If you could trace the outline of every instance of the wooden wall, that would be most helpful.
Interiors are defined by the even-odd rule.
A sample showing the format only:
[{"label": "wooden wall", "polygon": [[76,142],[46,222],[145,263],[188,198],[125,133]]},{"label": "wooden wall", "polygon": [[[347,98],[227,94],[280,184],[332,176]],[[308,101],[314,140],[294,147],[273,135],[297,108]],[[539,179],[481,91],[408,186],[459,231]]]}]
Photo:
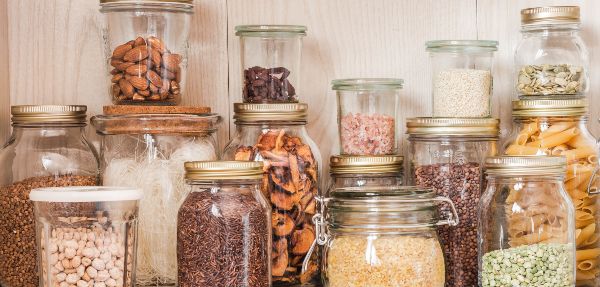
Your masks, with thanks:
[{"label": "wooden wall", "polygon": [[[513,48],[519,39],[520,9],[526,7],[560,4],[582,5],[583,34],[590,50],[592,71],[590,97],[593,106],[590,127],[596,134],[600,129],[597,121],[600,111],[600,51],[600,19],[597,15],[600,5],[598,1],[566,1],[429,0],[197,0],[191,36],[191,53],[188,85],[184,104],[209,105],[225,119],[220,132],[221,142],[226,142],[231,130],[232,103],[240,101],[241,95],[238,41],[233,28],[241,24],[302,24],[308,26],[308,35],[304,42],[301,91],[301,100],[310,103],[309,132],[319,145],[324,159],[337,151],[337,136],[335,96],[330,89],[331,79],[349,77],[402,77],[406,83],[401,102],[401,117],[425,116],[430,114],[430,69],[423,43],[435,39],[491,39],[500,41],[495,68],[494,115],[502,117],[504,133],[510,125],[510,102],[514,97],[511,78]],[[88,104],[92,114],[100,112],[102,106],[110,102],[104,85],[103,46],[101,35],[102,16],[98,11],[98,0],[60,0],[48,1],[30,0],[0,0],[0,139],[5,140],[9,128],[8,117],[8,104]]]}]

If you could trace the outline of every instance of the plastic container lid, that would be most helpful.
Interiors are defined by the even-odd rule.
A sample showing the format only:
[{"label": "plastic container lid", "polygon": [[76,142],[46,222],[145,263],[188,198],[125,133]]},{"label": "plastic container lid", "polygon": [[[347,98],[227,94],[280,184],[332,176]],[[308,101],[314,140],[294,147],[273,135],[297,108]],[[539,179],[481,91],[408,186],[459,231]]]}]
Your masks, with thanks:
[{"label": "plastic container lid", "polygon": [[127,201],[140,200],[142,197],[142,191],[134,188],[120,187],[87,186],[86,186],[62,187],[38,188],[32,190],[29,195],[30,200],[36,202],[108,202]]}]

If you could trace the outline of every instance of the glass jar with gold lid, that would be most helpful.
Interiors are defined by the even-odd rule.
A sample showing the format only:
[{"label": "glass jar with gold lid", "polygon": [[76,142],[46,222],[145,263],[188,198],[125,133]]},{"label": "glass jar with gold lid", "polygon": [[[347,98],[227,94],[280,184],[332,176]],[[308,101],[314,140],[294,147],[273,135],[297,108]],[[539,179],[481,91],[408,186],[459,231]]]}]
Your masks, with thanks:
[{"label": "glass jar with gold lid", "polygon": [[360,156],[336,155],[330,157],[330,172],[331,180],[329,186],[329,192],[333,191],[337,188],[366,186],[378,186],[403,185],[403,166],[404,162],[403,157],[399,155],[381,156]]},{"label": "glass jar with gold lid", "polygon": [[588,264],[592,261],[600,260],[600,255],[588,251],[600,248],[600,228],[596,225],[600,218],[596,212],[600,206],[596,195],[588,193],[588,188],[593,172],[598,166],[598,151],[596,140],[586,127],[588,110],[588,102],[584,99],[573,99],[569,100],[527,100],[513,101],[513,131],[503,144],[503,153],[507,155],[546,155],[565,156],[567,160],[567,172],[564,180],[566,192],[571,198],[576,209],[577,247],[578,252],[589,255],[585,257],[578,257],[577,266],[577,286],[597,286],[600,282],[600,268],[595,264]]}]

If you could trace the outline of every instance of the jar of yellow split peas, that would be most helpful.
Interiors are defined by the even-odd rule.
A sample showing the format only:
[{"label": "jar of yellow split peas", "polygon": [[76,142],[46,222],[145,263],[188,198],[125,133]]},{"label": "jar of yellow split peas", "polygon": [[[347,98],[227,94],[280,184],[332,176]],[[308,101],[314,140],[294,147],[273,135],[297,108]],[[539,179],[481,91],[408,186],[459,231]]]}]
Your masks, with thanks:
[{"label": "jar of yellow split peas", "polygon": [[513,111],[514,129],[512,134],[503,145],[503,153],[507,155],[556,155],[565,156],[567,160],[567,169],[564,182],[566,190],[575,206],[577,259],[577,271],[576,286],[600,286],[600,215],[597,211],[600,205],[596,194],[597,187],[590,183],[592,175],[598,166],[598,151],[596,141],[586,126],[588,110],[588,104],[585,99],[551,100],[525,100],[513,101]]}]

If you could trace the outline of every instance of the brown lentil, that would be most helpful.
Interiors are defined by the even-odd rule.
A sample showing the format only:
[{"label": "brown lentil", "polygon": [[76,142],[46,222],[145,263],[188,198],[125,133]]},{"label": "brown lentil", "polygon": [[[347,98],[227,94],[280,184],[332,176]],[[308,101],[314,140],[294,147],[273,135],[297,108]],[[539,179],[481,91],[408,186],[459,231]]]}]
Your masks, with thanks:
[{"label": "brown lentil", "polygon": [[34,287],[38,286],[35,228],[35,222],[33,206],[29,200],[29,194],[32,189],[47,187],[80,186],[92,186],[97,184],[97,178],[92,176],[82,176],[67,175],[59,176],[32,177],[9,185],[0,187],[0,243],[0,286],[9,287]]},{"label": "brown lentil", "polygon": [[[464,164],[439,164],[419,166],[415,168],[415,183],[420,186],[433,188],[438,195],[450,198],[455,204],[459,217],[459,225],[454,227],[441,225],[438,229],[446,260],[446,287],[477,286],[478,278],[478,247],[477,243],[478,207],[481,192],[480,188],[482,181],[480,163],[466,163]],[[442,213],[448,210],[441,207]]]}]

